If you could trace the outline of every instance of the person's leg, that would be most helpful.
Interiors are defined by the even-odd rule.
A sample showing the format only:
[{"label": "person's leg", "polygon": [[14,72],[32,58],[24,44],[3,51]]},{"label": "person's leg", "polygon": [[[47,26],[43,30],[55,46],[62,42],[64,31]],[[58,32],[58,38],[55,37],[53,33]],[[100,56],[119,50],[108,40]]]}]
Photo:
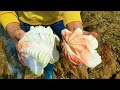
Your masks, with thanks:
[{"label": "person's leg", "polygon": [[52,29],[61,40],[62,38],[61,32],[65,27],[63,23],[63,20],[60,21],[55,23],[49,26],[52,28]]},{"label": "person's leg", "polygon": [[23,23],[24,27],[26,32],[30,30],[30,25],[25,23]]},{"label": "person's leg", "polygon": [[[55,23],[50,25],[50,26],[52,29],[56,34],[56,36],[57,34],[60,39],[62,39],[61,31],[65,28],[65,27],[63,23],[63,20],[60,21]],[[30,25],[25,23],[23,23],[24,27],[26,32],[30,30]]]},{"label": "person's leg", "polygon": [[[60,21],[51,25],[50,26],[52,29],[56,34],[56,36],[57,34],[59,38],[62,39],[61,31],[65,28],[63,22],[64,21]],[[53,79],[54,65],[52,64],[48,64],[45,69],[45,78],[48,79]]]},{"label": "person's leg", "polygon": [[45,68],[44,71],[45,79],[53,79],[54,66],[54,65],[49,63]]}]

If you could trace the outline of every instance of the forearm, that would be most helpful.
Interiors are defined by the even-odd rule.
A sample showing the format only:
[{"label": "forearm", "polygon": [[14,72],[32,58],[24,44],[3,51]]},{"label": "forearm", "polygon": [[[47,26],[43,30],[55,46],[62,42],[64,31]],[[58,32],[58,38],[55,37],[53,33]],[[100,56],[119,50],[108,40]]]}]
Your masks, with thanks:
[{"label": "forearm", "polygon": [[[6,30],[13,41],[15,45],[17,46],[19,40],[23,37],[25,33],[24,30],[23,31],[20,27],[20,24],[18,23],[10,23],[6,26]],[[16,47],[16,48],[17,48],[18,47]]]},{"label": "forearm", "polygon": [[82,29],[83,30],[82,22],[80,14],[80,11],[64,11],[63,14],[62,14],[65,27],[71,31],[73,31],[78,28]]},{"label": "forearm", "polygon": [[12,39],[15,37],[15,34],[17,30],[21,30],[20,25],[19,23],[15,22],[7,24],[6,28],[5,28],[9,35]]}]

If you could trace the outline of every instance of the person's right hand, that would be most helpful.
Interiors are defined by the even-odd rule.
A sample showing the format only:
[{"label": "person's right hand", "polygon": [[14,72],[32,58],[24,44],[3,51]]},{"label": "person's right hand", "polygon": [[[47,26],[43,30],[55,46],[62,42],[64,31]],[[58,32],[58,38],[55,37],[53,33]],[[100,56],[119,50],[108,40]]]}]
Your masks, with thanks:
[{"label": "person's right hand", "polygon": [[17,52],[19,61],[25,66],[27,65],[25,64],[24,61],[21,56],[21,53],[19,53],[18,42],[24,35],[26,33],[21,29],[22,30],[17,30],[14,34],[14,38],[12,39],[16,47]]},{"label": "person's right hand", "polygon": [[25,31],[21,29],[19,23],[10,23],[6,26],[6,30],[13,41],[15,45],[16,49],[18,53],[16,54],[18,54],[18,58],[20,62],[24,65],[25,65],[18,50],[18,41],[24,36],[25,32]]},{"label": "person's right hand", "polygon": [[25,32],[26,31],[22,30],[19,23],[13,22],[14,23],[10,23],[6,26],[6,30],[13,41],[15,45],[16,47],[17,45],[19,40],[24,36]]}]

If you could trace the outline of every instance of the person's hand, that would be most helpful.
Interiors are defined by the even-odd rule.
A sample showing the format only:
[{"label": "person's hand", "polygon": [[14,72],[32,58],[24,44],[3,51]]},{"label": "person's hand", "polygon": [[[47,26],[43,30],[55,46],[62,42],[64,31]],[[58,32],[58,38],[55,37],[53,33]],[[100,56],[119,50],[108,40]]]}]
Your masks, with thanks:
[{"label": "person's hand", "polygon": [[19,23],[10,23],[6,26],[6,30],[13,41],[15,45],[17,45],[19,40],[23,37],[25,33],[24,30],[21,29]]},{"label": "person's hand", "polygon": [[67,29],[71,31],[73,31],[77,29],[77,28],[81,28],[79,29],[83,30],[83,34],[85,35],[89,35],[90,34],[94,36],[95,38],[99,35],[95,32],[90,32],[84,31],[82,23],[78,21],[73,21],[75,22],[68,23],[66,26]]},{"label": "person's hand", "polygon": [[18,49],[19,51],[18,46],[18,41],[24,36],[25,32],[21,29],[22,30],[17,30],[14,34],[14,38],[12,39],[15,44],[18,56],[19,61],[25,66],[27,65],[24,63],[24,61],[21,56],[21,53],[19,53]]},{"label": "person's hand", "polygon": [[21,29],[19,23],[10,23],[6,26],[6,30],[13,41],[15,45],[16,49],[18,53],[16,54],[18,54],[18,58],[20,62],[24,65],[25,65],[18,50],[17,44],[18,46],[18,41],[23,37],[25,33],[24,30]]}]

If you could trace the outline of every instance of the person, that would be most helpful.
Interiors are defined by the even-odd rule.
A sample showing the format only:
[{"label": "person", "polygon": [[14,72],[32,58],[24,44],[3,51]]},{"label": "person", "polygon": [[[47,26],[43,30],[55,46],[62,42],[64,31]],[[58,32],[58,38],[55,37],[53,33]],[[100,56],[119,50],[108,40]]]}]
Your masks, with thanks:
[{"label": "person", "polygon": [[[62,38],[61,32],[64,28],[68,28],[66,29],[73,31],[77,28],[81,28],[84,31],[83,29],[82,22],[80,14],[80,11],[16,11],[18,12],[12,11],[0,11],[0,21],[2,25],[7,32],[14,43],[14,44],[17,50],[17,44],[20,39],[24,36],[25,32],[29,31],[31,25],[32,26],[42,25],[45,26],[50,26],[54,32],[58,35],[61,40]],[[53,75],[54,65],[52,64],[48,64],[46,68],[45,69],[45,79],[53,79]],[[21,23],[22,23],[25,29],[25,30],[21,28]],[[18,52],[16,55],[18,55],[19,60],[20,60],[20,56]]]}]

